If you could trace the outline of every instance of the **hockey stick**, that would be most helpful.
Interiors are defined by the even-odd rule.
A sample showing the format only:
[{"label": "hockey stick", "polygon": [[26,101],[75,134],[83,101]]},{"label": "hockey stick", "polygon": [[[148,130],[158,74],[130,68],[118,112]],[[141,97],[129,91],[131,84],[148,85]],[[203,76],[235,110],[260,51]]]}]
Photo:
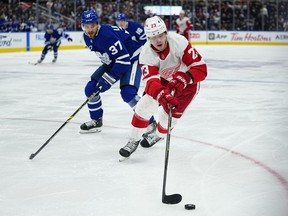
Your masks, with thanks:
[{"label": "hockey stick", "polygon": [[95,92],[88,98],[86,100],[72,115],[68,118],[56,132],[42,145],[36,152],[31,154],[29,158],[31,160],[46,146],[59,131],[69,122],[70,122],[73,117],[88,103],[94,96],[100,92],[100,89]]},{"label": "hockey stick", "polygon": [[162,202],[166,204],[176,204],[182,201],[182,196],[179,194],[166,195],[166,188],[167,172],[169,155],[170,143],[171,126],[172,120],[172,107],[169,107],[169,111],[168,126],[168,130],[166,140],[165,158],[164,175],[163,179],[162,198]]},{"label": "hockey stick", "polygon": [[38,65],[39,63],[38,62],[32,63],[34,62],[28,62],[28,64],[33,65]]}]

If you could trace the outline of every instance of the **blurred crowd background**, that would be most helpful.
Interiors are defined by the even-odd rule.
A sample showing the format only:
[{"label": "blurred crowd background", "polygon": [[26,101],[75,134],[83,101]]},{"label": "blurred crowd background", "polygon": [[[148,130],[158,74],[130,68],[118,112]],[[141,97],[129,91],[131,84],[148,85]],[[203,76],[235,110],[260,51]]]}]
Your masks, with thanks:
[{"label": "blurred crowd background", "polygon": [[[115,25],[115,17],[120,13],[125,13],[129,20],[137,21],[143,24],[145,19],[154,15],[153,11],[145,9],[145,6],[181,6],[186,13],[186,15],[191,21],[193,25],[193,30],[226,30],[249,31],[288,31],[288,0],[232,0],[228,1],[220,0],[133,0],[100,1],[88,0],[38,0],[30,1],[2,0],[0,3],[0,32],[14,32],[43,31],[46,24],[51,23],[68,31],[81,31],[81,15],[84,10],[93,9],[98,13],[99,21],[104,24],[110,24]],[[179,14],[175,13],[161,15],[165,21],[169,30],[175,30],[175,22]]]}]

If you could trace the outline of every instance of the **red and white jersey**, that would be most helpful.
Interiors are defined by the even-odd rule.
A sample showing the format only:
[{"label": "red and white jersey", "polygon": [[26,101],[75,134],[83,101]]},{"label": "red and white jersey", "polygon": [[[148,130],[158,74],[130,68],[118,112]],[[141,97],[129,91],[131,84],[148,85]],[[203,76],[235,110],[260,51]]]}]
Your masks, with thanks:
[{"label": "red and white jersey", "polygon": [[176,19],[177,31],[178,31],[177,33],[183,34],[184,32],[192,29],[192,25],[190,19],[188,17],[184,17],[183,19],[178,18]]},{"label": "red and white jersey", "polygon": [[140,54],[139,60],[141,67],[143,76],[143,80],[147,82],[150,80],[155,78],[158,79],[162,78],[168,81],[172,79],[173,74],[178,71],[184,72],[188,72],[192,75],[193,79],[193,83],[199,82],[205,79],[207,74],[207,69],[206,64],[196,49],[187,41],[185,37],[173,32],[167,32],[167,40],[168,44],[164,51],[160,52],[155,51],[151,45],[150,40],[144,45]]},{"label": "red and white jersey", "polygon": [[188,41],[190,40],[190,30],[192,30],[192,24],[189,18],[187,17],[182,18],[184,19],[177,18],[176,23],[176,33],[180,34],[184,36],[185,36]]}]

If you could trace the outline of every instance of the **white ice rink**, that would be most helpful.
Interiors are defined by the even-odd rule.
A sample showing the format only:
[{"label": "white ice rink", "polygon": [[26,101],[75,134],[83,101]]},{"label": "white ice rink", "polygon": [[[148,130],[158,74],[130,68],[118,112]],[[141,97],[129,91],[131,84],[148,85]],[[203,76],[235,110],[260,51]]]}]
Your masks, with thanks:
[{"label": "white ice rink", "polygon": [[[117,85],[103,95],[104,123],[102,132],[98,134],[79,134],[79,125],[89,119],[88,110],[85,106],[50,142],[33,160],[29,160],[29,155],[39,149],[46,141],[86,99],[83,89],[90,76],[100,63],[95,54],[87,50],[67,51],[59,51],[58,63],[52,64],[52,52],[48,54],[43,64],[35,66],[27,64],[38,60],[41,52],[13,53],[0,54],[0,216],[165,216],[288,216],[288,47],[274,46],[195,46],[207,62],[209,71],[207,79],[202,82],[200,93],[172,132],[170,154],[166,190],[167,194],[180,193],[183,197],[182,202],[176,205],[162,204],[161,199],[164,162],[165,140],[150,149],[139,148],[128,161],[119,163],[118,150],[126,144],[132,113],[128,105],[121,101]],[[183,206],[187,203],[196,204],[196,210],[186,211]]]}]

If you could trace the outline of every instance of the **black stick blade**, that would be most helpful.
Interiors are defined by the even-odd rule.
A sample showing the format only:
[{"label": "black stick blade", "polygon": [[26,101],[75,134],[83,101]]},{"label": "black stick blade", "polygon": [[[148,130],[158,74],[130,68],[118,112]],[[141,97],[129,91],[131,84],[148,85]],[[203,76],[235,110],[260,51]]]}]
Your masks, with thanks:
[{"label": "black stick blade", "polygon": [[36,154],[32,153],[29,158],[31,160],[36,156],[34,155]]},{"label": "black stick blade", "polygon": [[179,194],[174,194],[170,195],[164,195],[162,198],[162,202],[166,204],[177,204],[181,202],[182,198],[183,197]]}]

